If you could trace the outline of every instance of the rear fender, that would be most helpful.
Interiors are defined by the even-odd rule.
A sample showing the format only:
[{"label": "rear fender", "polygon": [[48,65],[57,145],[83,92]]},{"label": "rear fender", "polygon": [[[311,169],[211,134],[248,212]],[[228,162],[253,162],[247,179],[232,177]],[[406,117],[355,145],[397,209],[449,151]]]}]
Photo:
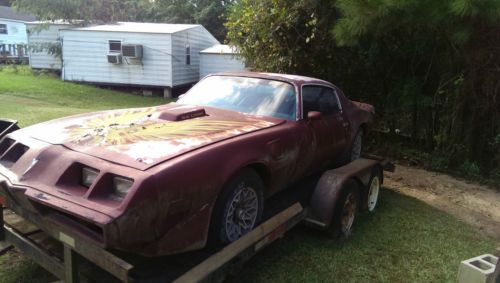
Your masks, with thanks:
[{"label": "rear fender", "polygon": [[322,230],[326,230],[331,224],[335,207],[342,191],[347,183],[351,180],[354,180],[360,190],[364,190],[368,185],[373,171],[377,169],[379,165],[378,161],[369,159],[363,159],[362,158],[353,161],[344,166],[330,170],[324,172],[317,184],[312,195],[310,203],[310,208],[308,212],[308,216],[306,222]]}]

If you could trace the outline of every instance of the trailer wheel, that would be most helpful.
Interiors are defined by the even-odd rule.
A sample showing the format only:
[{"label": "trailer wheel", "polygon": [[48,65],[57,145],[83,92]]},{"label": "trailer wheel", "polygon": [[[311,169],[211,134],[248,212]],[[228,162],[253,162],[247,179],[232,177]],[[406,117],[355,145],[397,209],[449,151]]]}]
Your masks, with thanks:
[{"label": "trailer wheel", "polygon": [[259,175],[254,171],[250,169],[244,169],[231,178],[224,187],[216,202],[210,227],[209,236],[209,245],[216,246],[224,245],[235,241],[253,229],[261,220],[263,208],[263,184]]},{"label": "trailer wheel", "polygon": [[359,191],[356,182],[352,181],[345,184],[340,196],[335,206],[334,213],[331,225],[327,231],[330,237],[335,238],[345,237],[346,238],[350,236],[355,219],[356,215],[359,205]]},{"label": "trailer wheel", "polygon": [[378,199],[381,183],[380,173],[376,170],[372,175],[369,183],[365,198],[364,206],[364,210],[370,212],[370,213],[374,211],[378,202]]}]

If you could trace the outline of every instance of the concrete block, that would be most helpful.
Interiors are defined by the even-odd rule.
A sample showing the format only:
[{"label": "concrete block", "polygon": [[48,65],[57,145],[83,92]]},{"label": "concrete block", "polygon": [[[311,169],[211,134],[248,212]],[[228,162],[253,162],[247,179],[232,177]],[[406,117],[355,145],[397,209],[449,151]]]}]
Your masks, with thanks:
[{"label": "concrete block", "polygon": [[172,88],[168,87],[166,88],[164,88],[164,98],[169,99],[171,99],[173,97],[172,94]]},{"label": "concrete block", "polygon": [[490,254],[485,254],[483,255],[466,260],[462,261],[459,268],[458,279],[458,283],[488,283],[493,282],[493,275],[495,268],[499,258]]},{"label": "concrete block", "polygon": [[149,97],[153,96],[153,91],[151,90],[143,89],[142,92],[143,96]]}]

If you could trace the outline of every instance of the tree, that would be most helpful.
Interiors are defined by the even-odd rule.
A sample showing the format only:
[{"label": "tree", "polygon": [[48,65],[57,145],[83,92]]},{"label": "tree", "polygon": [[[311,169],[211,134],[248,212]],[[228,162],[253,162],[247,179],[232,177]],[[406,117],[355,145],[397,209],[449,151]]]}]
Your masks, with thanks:
[{"label": "tree", "polygon": [[77,21],[83,24],[88,22],[109,23],[119,21],[139,21],[146,20],[149,16],[152,5],[151,1],[145,0],[14,0],[13,6],[20,10],[28,11],[34,14],[41,20],[58,20]]},{"label": "tree", "polygon": [[487,169],[497,167],[500,173],[500,137],[500,84],[497,67],[500,63],[500,51],[497,46],[500,38],[500,1],[496,0],[386,0],[382,1],[354,0],[240,0],[235,3],[230,11],[227,24],[229,43],[238,47],[249,65],[258,70],[304,74],[319,77],[335,82],[352,98],[368,101],[377,107],[379,127],[399,128],[427,150],[445,152],[447,165],[458,166],[467,160],[479,161]]},{"label": "tree", "polygon": [[155,21],[174,23],[193,23],[201,24],[211,32],[215,37],[221,41],[225,40],[226,30],[224,23],[226,20],[226,11],[231,4],[231,1],[211,0],[158,0],[154,2],[154,13],[153,17]]},{"label": "tree", "polygon": [[218,39],[222,41],[225,39],[226,30],[223,23],[226,21],[226,11],[232,1],[208,0],[157,0],[153,1],[149,0],[14,0],[14,6],[19,9],[27,11],[37,15],[40,20],[56,20],[61,19],[71,21],[77,21],[84,25],[90,23],[109,23],[121,21],[162,22],[181,24],[201,24],[206,28]]},{"label": "tree", "polygon": [[[450,161],[460,163],[467,159],[481,161],[488,168],[499,167],[500,161],[490,157],[497,153],[492,145],[495,138],[500,132],[500,116],[498,111],[500,104],[498,73],[495,66],[500,65],[500,53],[497,46],[500,34],[500,0],[450,0],[436,1],[428,0],[386,1],[338,0],[335,4],[342,16],[333,29],[335,37],[340,45],[355,47],[368,41],[371,46],[383,46],[383,51],[375,56],[377,60],[390,57],[391,64],[397,65],[393,70],[397,70],[395,76],[399,82],[409,81],[411,86],[405,83],[399,87],[393,82],[386,91],[399,93],[400,98],[405,88],[414,87],[410,96],[413,136],[423,135],[432,148],[443,148],[450,153]],[[392,70],[385,67],[378,71]]]}]

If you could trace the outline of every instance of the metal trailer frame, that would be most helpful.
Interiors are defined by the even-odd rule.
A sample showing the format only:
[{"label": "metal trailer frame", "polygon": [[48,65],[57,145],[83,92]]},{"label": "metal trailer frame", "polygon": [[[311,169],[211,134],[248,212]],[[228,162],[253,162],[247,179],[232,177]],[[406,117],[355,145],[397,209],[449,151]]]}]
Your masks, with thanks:
[{"label": "metal trailer frame", "polygon": [[[341,167],[325,171],[318,180],[314,179],[313,188],[307,188],[307,198],[295,199],[292,203],[273,206],[274,210],[263,223],[238,240],[217,251],[203,251],[155,259],[142,264],[128,255],[106,250],[80,236],[70,228],[60,224],[50,218],[20,206],[11,195],[11,191],[22,189],[0,179],[0,256],[15,246],[56,277],[69,283],[80,282],[82,277],[96,281],[103,279],[107,282],[114,279],[123,282],[220,282],[229,274],[242,267],[242,265],[263,248],[282,236],[289,230],[301,222],[322,230],[328,229],[331,223],[337,200],[346,184],[356,184],[361,191],[366,191],[373,176],[378,175],[383,181],[383,170],[394,171],[394,166],[386,160],[370,156],[370,158],[361,158]],[[14,222],[30,222],[31,228],[23,232]],[[2,134],[17,127],[15,121],[10,121],[11,125]],[[52,245],[44,245],[40,239],[52,241]],[[145,266],[152,266],[147,272],[141,272]],[[98,272],[97,278],[92,278],[92,272]],[[11,221],[4,219],[4,212],[8,215]],[[89,264],[91,272],[87,272]],[[293,195],[286,191],[283,193]]]}]

